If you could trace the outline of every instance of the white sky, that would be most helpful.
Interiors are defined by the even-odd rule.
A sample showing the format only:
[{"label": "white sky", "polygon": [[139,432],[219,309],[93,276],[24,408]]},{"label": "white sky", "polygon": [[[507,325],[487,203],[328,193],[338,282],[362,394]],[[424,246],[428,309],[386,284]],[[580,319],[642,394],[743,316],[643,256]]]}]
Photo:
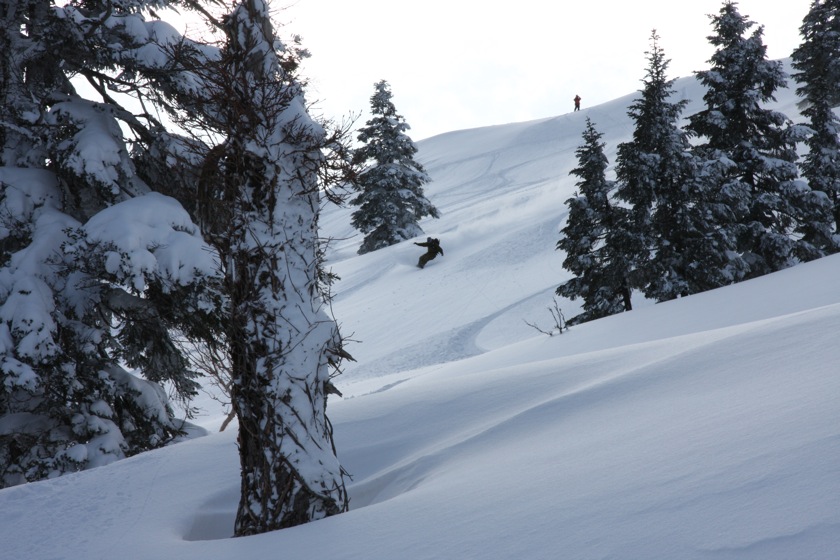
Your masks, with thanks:
[{"label": "white sky", "polygon": [[[637,91],[644,73],[651,29],[657,29],[667,57],[671,60],[670,77],[684,76],[704,68],[713,51],[706,38],[712,32],[707,14],[716,14],[724,3],[720,0],[635,0],[588,0],[573,2],[546,2],[542,0],[521,0],[495,3],[475,0],[427,0],[420,2],[396,2],[390,0],[272,0],[279,21],[286,24],[281,34],[299,34],[312,55],[303,68],[310,81],[310,101],[317,101],[324,114],[331,117],[364,112],[356,127],[364,124],[374,83],[384,78],[391,84],[397,109],[411,127],[410,136],[416,141],[447,131],[560,115],[572,109],[572,98],[579,93],[585,108]],[[786,58],[800,41],[798,29],[812,1],[808,0],[741,0],[738,10],[763,27],[769,58]]]}]

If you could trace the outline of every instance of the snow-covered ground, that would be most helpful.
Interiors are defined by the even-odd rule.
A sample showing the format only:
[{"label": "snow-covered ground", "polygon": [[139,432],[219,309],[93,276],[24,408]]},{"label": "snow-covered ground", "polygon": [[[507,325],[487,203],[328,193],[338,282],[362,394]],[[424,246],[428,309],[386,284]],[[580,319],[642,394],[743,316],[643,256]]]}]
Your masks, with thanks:
[{"label": "snow-covered ground", "polygon": [[[329,263],[340,277],[333,309],[356,359],[337,381],[345,397],[329,402],[339,457],[350,474],[351,512],[304,526],[249,538],[230,538],[240,488],[234,426],[219,434],[220,412],[208,402],[200,422],[211,434],[87,472],[0,491],[0,558],[28,560],[194,560],[250,558],[404,560],[618,559],[635,560],[837,560],[840,551],[840,255],[751,281],[657,306],[640,300],[635,311],[575,327],[560,336],[546,337],[525,322],[550,330],[555,287],[568,277],[554,248],[574,183],[575,150],[588,115],[604,135],[611,163],[617,146],[633,133],[625,109],[636,93],[613,102],[550,119],[448,133],[422,142],[418,158],[434,180],[425,191],[443,217],[421,223],[428,234],[439,238],[446,253],[419,271],[414,265],[422,250],[408,242],[362,256],[354,254],[361,239],[349,225],[349,209],[328,209],[321,224],[335,239]],[[693,100],[685,115],[698,109],[702,96],[694,78],[677,82],[678,91]],[[780,93],[777,107],[793,116],[796,98],[790,90]],[[576,303],[557,300],[568,318],[578,312]]]}]

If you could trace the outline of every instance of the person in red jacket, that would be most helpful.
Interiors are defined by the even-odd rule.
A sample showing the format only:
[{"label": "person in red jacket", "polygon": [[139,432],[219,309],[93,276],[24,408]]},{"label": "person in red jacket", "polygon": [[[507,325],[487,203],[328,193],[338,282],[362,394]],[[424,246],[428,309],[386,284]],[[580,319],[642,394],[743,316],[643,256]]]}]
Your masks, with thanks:
[{"label": "person in red jacket", "polygon": [[427,252],[420,257],[417,266],[422,269],[429,261],[433,259],[439,254],[443,256],[444,254],[438,239],[434,238],[428,237],[426,242],[419,243],[415,242],[414,244],[423,247],[427,247]]},{"label": "person in red jacket", "polygon": [[574,111],[578,111],[580,110],[580,106],[581,98],[578,94],[574,98]]}]

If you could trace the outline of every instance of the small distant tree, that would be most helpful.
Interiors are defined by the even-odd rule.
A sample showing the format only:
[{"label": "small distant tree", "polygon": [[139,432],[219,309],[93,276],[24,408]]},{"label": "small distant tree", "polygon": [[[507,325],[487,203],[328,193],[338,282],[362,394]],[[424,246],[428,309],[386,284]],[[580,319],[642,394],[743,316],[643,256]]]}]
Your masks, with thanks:
[{"label": "small distant tree", "polygon": [[814,0],[799,30],[803,41],[792,53],[793,67],[798,71],[792,75],[798,83],[797,93],[805,99],[803,114],[808,120],[810,131],[806,140],[808,151],[801,166],[802,173],[813,191],[825,194],[829,203],[816,209],[826,208],[827,212],[814,213],[800,227],[803,240],[811,250],[799,256],[804,259],[813,258],[837,251],[839,242],[835,236],[840,229],[840,122],[833,108],[840,105],[840,0]]},{"label": "small distant tree", "polygon": [[431,180],[420,163],[413,159],[418,150],[406,132],[410,127],[396,111],[388,82],[383,80],[375,84],[375,92],[371,99],[371,112],[373,116],[359,132],[358,138],[364,145],[355,151],[354,162],[363,168],[357,179],[358,194],[350,202],[359,208],[352,215],[352,225],[366,235],[358,251],[362,254],[395,244],[424,234],[417,222],[425,216],[439,218],[439,212],[424,195],[422,186]]},{"label": "small distant tree", "polygon": [[732,222],[719,224],[728,239],[734,239],[745,265],[739,279],[759,276],[794,264],[796,242],[792,236],[801,220],[808,212],[808,204],[819,202],[801,181],[797,181],[796,142],[801,139],[802,130],[793,126],[784,114],[762,107],[763,103],[773,100],[774,92],[785,85],[786,77],[780,62],[767,60],[762,26],[747,35],[754,23],[739,13],[735,2],[725,2],[717,15],[711,16],[714,32],[708,40],[717,49],[710,60],[711,68],[696,74],[705,88],[705,109],[689,117],[688,132],[700,140],[694,151],[701,159],[726,173],[717,177],[718,184],[712,186],[717,203],[730,207]]},{"label": "small distant tree", "polygon": [[598,132],[591,120],[587,118],[583,138],[584,142],[576,151],[578,166],[569,173],[580,178],[576,184],[580,193],[566,201],[569,208],[568,218],[556,247],[567,254],[562,265],[575,276],[556,289],[557,295],[574,300],[580,297],[583,301],[583,313],[569,319],[567,323],[571,325],[603,317],[631,309],[631,294],[623,259],[616,252],[615,226],[623,211],[613,206],[609,197],[614,185],[605,175],[608,162],[603,150],[604,144],[600,141],[602,134]]}]

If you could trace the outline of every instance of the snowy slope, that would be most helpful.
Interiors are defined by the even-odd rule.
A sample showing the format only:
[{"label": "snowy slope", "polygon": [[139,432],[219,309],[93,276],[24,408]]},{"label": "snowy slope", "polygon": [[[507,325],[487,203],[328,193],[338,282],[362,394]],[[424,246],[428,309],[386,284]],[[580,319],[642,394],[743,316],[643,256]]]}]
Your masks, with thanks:
[{"label": "snowy slope", "polygon": [[[268,556],[295,559],[666,559],[834,560],[840,556],[840,350],[840,255],[759,279],[661,305],[642,304],[632,312],[581,325],[560,336],[545,337],[524,321],[550,327],[553,289],[567,277],[554,246],[575,181],[568,175],[587,115],[605,135],[608,157],[632,132],[624,111],[634,95],[607,104],[551,119],[449,133],[421,142],[419,157],[434,180],[425,191],[443,217],[421,224],[429,235],[440,237],[445,253],[421,271],[413,266],[422,250],[408,242],[363,256],[354,255],[361,240],[349,226],[349,209],[330,209],[323,217],[324,232],[336,238],[329,263],[340,276],[334,310],[345,334],[361,342],[348,348],[357,359],[337,381],[345,397],[329,403],[340,459],[352,475],[350,513],[301,527],[255,537],[229,539],[240,488],[234,428],[83,473],[0,491],[0,557],[12,559],[236,559]],[[694,79],[679,80],[677,89],[698,104],[701,96]],[[781,93],[778,106],[792,115],[796,97],[790,91]],[[213,430],[222,421],[210,407],[202,423]],[[559,301],[568,317],[578,312],[573,302]]]}]

